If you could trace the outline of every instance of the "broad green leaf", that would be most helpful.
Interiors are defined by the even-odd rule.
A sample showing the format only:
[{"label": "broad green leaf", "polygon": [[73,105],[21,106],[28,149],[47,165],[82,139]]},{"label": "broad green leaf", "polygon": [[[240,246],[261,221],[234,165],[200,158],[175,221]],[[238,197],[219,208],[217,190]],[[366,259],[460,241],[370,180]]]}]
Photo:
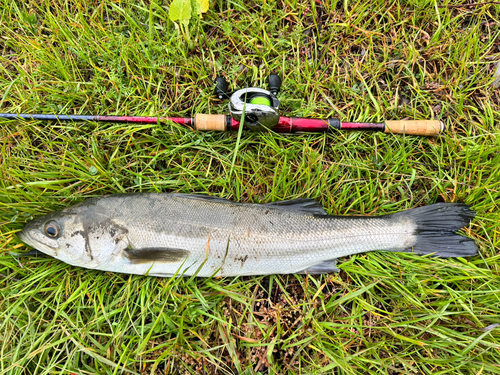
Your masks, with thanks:
[{"label": "broad green leaf", "polygon": [[192,8],[191,10],[191,0],[173,0],[170,6],[169,13],[169,17],[171,21],[185,20],[189,20],[191,17]]},{"label": "broad green leaf", "polygon": [[209,7],[209,0],[194,0],[194,2],[196,5],[194,6],[197,11],[198,14],[205,13],[208,11]]}]

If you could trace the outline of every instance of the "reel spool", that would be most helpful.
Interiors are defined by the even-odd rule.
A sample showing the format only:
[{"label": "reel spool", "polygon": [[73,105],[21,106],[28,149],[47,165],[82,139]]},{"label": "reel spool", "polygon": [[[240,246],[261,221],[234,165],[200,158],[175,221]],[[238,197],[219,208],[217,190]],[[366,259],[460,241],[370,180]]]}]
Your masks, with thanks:
[{"label": "reel spool", "polygon": [[268,79],[269,83],[270,91],[261,88],[253,87],[238,90],[234,92],[228,92],[227,89],[229,85],[223,77],[217,77],[215,81],[216,85],[215,94],[219,99],[229,98],[229,112],[234,120],[240,122],[244,122],[245,127],[253,131],[260,131],[268,129],[273,129],[278,124],[280,117],[278,110],[280,103],[276,96],[279,92],[281,84],[281,80],[279,76],[275,74],[271,74]]}]

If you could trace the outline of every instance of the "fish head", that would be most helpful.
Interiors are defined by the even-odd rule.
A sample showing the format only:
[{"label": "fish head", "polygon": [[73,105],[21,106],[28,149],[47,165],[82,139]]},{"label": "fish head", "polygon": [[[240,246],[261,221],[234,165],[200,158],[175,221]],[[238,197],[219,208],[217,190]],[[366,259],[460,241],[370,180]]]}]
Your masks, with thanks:
[{"label": "fish head", "polygon": [[69,264],[91,268],[97,267],[108,259],[113,254],[128,232],[128,230],[111,220],[108,211],[91,199],[82,203],[35,219],[26,224],[21,231],[16,234],[25,243],[46,254]]}]

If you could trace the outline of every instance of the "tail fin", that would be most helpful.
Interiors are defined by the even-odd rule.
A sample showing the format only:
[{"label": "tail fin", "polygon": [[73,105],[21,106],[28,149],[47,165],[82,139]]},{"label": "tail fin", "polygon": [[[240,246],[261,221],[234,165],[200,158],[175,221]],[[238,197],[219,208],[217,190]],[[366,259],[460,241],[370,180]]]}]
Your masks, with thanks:
[{"label": "tail fin", "polygon": [[413,247],[404,251],[422,254],[433,254],[440,257],[465,257],[477,255],[478,249],[473,240],[454,233],[461,228],[469,224],[476,214],[467,205],[456,203],[438,203],[431,205],[412,209],[394,214],[393,218],[405,216],[410,218],[416,226],[414,234],[416,238]]}]

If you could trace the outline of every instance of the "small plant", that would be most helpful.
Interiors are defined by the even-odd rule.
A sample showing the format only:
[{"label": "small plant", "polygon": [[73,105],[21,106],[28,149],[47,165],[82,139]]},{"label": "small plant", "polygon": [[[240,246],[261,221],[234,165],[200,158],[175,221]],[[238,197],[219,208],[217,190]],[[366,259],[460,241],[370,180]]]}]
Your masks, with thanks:
[{"label": "small plant", "polygon": [[173,0],[170,6],[169,12],[169,16],[170,20],[174,22],[181,34],[185,39],[188,44],[189,48],[193,48],[193,43],[190,36],[189,23],[193,13],[197,16],[201,17],[203,13],[207,13],[209,6],[209,0]]}]

